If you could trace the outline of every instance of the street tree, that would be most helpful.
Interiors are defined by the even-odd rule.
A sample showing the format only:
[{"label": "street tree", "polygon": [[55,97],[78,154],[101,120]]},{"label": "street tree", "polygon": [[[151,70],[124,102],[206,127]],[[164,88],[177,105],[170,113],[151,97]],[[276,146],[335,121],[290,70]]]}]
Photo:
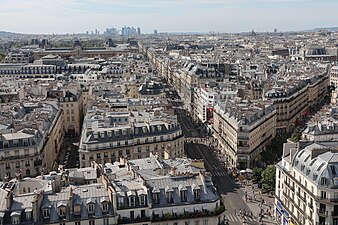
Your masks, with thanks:
[{"label": "street tree", "polygon": [[270,192],[270,191],[274,191],[275,187],[276,169],[274,165],[268,165],[266,169],[262,172],[262,185],[263,189]]},{"label": "street tree", "polygon": [[253,180],[257,182],[261,182],[263,169],[261,168],[255,167],[253,170]]}]

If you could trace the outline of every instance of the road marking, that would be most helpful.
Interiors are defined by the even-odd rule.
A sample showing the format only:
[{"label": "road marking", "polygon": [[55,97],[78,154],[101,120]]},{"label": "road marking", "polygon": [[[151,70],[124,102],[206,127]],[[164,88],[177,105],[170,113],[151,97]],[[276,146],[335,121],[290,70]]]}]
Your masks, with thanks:
[{"label": "road marking", "polygon": [[254,218],[248,217],[247,216],[243,218],[245,219],[243,221],[238,215],[234,214],[226,214],[225,217],[229,222],[234,222],[249,221],[255,221]]}]

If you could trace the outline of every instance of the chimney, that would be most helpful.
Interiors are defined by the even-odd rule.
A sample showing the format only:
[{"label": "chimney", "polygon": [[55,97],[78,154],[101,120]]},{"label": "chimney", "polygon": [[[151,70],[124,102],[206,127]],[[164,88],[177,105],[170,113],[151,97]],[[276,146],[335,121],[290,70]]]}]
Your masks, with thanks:
[{"label": "chimney", "polygon": [[8,191],[7,194],[6,198],[5,198],[7,211],[8,209],[9,211],[13,202],[13,193],[12,191]]},{"label": "chimney", "polygon": [[71,217],[73,214],[73,189],[71,186],[69,193],[69,199],[68,197],[69,203],[69,210]]},{"label": "chimney", "polygon": [[34,193],[34,197],[31,203],[32,203],[32,212],[33,220],[34,224],[37,224],[39,222],[40,214],[40,208],[44,193],[43,191],[35,191]]}]

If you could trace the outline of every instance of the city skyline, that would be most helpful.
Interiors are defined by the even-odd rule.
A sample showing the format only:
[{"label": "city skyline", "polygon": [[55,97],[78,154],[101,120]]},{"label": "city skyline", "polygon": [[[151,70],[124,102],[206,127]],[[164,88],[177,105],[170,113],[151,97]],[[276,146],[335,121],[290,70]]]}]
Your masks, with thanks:
[{"label": "city skyline", "polygon": [[43,5],[39,0],[0,0],[2,6],[0,10],[0,18],[2,22],[0,30],[22,33],[82,33],[97,29],[102,33],[106,27],[116,27],[120,28],[126,25],[142,28],[143,33],[153,33],[154,28],[161,32],[207,32],[211,31],[218,32],[244,32],[253,29],[259,32],[272,31],[276,28],[280,31],[290,31],[312,29],[312,28],[338,26],[333,22],[338,20],[338,15],[334,12],[338,6],[338,2],[331,0],[325,0],[318,2],[311,0],[213,0],[186,0],[182,1],[154,0],[139,1],[133,0],[114,0],[110,1],[98,0],[87,0],[83,1],[75,0],[45,0]]}]

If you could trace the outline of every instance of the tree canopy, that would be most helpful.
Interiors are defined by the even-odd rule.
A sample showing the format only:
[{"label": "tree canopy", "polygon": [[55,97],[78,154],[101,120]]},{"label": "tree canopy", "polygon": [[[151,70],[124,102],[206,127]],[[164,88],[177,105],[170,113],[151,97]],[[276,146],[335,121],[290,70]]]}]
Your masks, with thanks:
[{"label": "tree canopy", "polygon": [[275,189],[275,183],[276,173],[276,169],[274,165],[268,165],[266,169],[262,172],[262,186],[264,190],[269,191],[274,191]]}]

